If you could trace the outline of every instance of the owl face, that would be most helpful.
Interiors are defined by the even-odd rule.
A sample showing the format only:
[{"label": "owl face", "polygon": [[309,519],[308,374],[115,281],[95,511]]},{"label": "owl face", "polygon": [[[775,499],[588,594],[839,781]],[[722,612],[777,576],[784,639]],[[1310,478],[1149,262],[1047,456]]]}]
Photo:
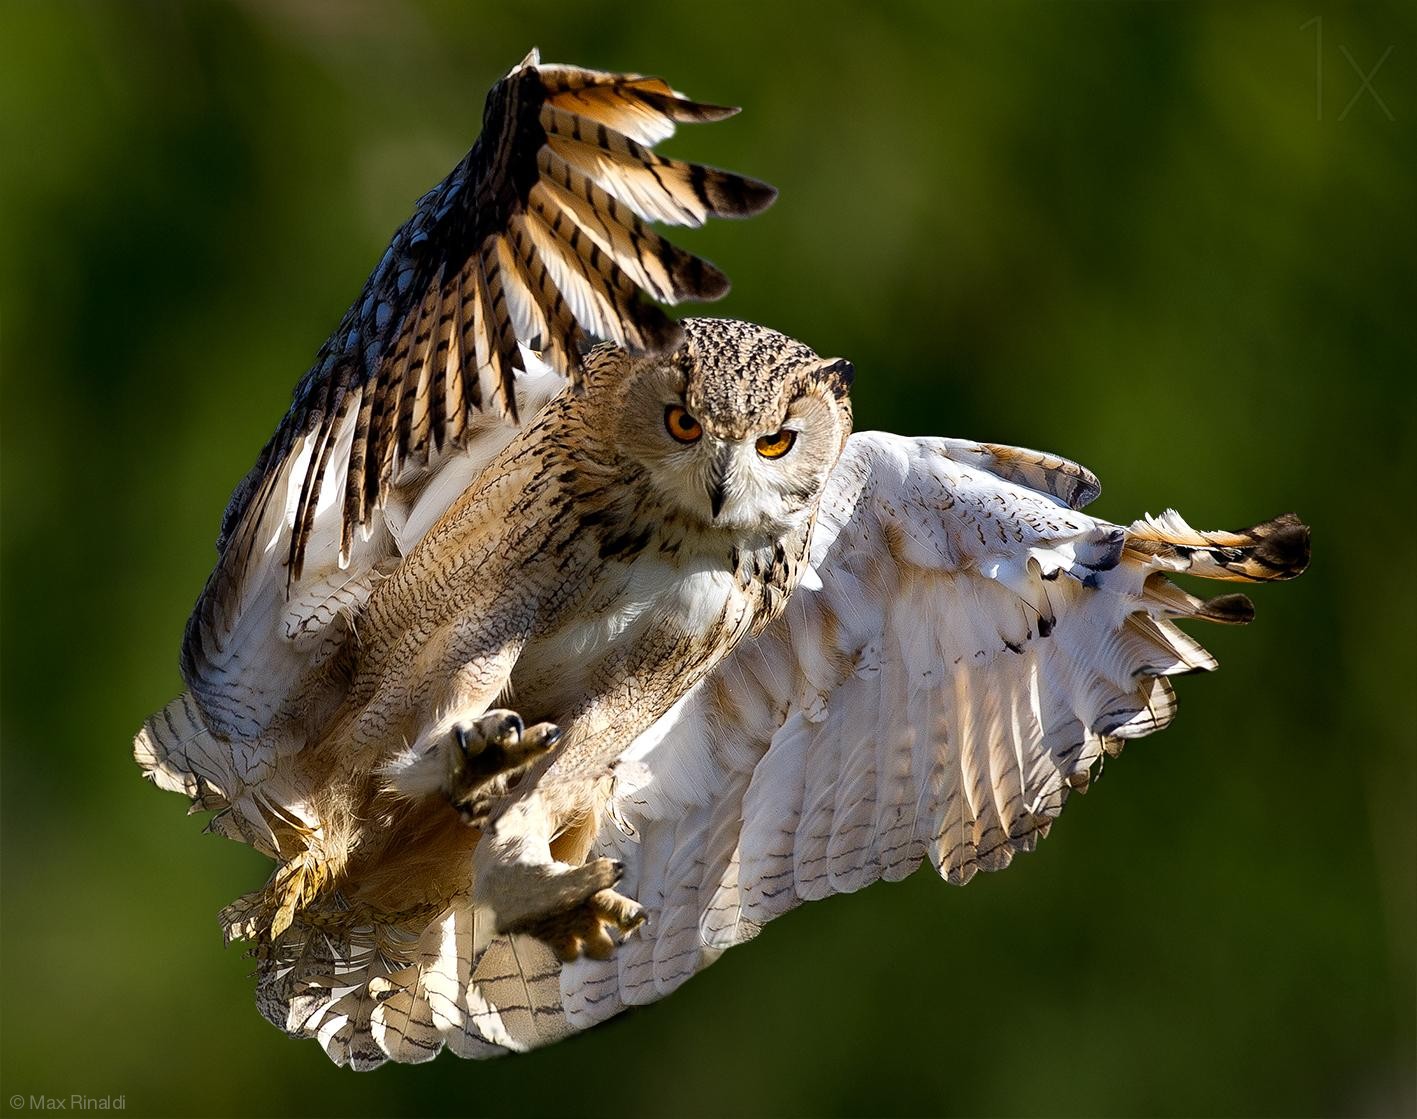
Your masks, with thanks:
[{"label": "owl face", "polygon": [[643,363],[629,378],[619,418],[618,446],[644,467],[666,503],[685,516],[706,526],[750,536],[779,537],[802,525],[811,514],[852,427],[848,391],[852,372],[848,362],[822,359],[806,347],[775,332],[737,322],[692,319],[685,323],[686,343],[676,354]]}]

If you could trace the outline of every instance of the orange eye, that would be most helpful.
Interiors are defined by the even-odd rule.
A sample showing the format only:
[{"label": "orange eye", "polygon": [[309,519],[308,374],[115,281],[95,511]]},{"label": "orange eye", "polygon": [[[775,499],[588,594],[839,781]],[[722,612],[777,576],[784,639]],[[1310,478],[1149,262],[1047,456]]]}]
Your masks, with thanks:
[{"label": "orange eye", "polygon": [[665,412],[665,427],[674,439],[682,443],[688,444],[696,442],[702,435],[702,426],[686,409],[678,405],[670,405]]},{"label": "orange eye", "polygon": [[794,445],[797,435],[795,431],[788,429],[782,429],[774,433],[760,437],[756,440],[756,450],[760,456],[770,459],[775,459],[784,456]]}]

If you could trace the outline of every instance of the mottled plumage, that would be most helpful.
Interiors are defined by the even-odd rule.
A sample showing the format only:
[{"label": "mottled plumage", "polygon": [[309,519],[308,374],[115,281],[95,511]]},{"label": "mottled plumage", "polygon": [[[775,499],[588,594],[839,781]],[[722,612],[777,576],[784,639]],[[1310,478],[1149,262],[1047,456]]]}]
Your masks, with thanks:
[{"label": "mottled plumage", "polygon": [[148,775],[214,813],[211,827],[274,858],[272,880],[223,912],[226,934],[254,941],[261,1012],[355,1067],[532,1048],[664,994],[796,903],[907,875],[925,860],[958,884],[1031,848],[1104,755],[1167,724],[1176,709],[1169,676],[1215,666],[1173,619],[1247,622],[1253,611],[1241,595],[1199,599],[1169,583],[1170,572],[1243,582],[1290,578],[1308,561],[1308,530],[1290,516],[1235,533],[1198,533],[1173,512],[1118,527],[1082,512],[1100,487],[1084,468],[1047,454],[968,441],[851,433],[851,367],[759,325],[710,318],[672,322],[640,293],[668,302],[722,295],[728,281],[642,225],[754,213],[772,200],[772,189],[732,174],[664,160],[647,150],[681,122],[725,117],[651,79],[539,65],[534,53],[492,90],[478,146],[418,207],[298,389],[291,411],[231,500],[213,573],[188,626],[181,664],[189,691],[145,724],[134,749]]}]

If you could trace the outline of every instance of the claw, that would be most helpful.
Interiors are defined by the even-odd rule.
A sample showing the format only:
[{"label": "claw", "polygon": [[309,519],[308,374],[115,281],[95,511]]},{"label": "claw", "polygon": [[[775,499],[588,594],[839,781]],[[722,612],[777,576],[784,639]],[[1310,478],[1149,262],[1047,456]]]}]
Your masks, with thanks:
[{"label": "claw", "polygon": [[450,800],[468,822],[477,826],[485,822],[501,797],[537,763],[541,757],[556,746],[562,737],[560,728],[547,722],[527,728],[519,715],[510,711],[491,711],[471,723],[456,723],[450,731],[457,750],[449,751],[446,790]]},{"label": "claw", "polygon": [[440,794],[448,799],[469,822],[481,826],[507,794],[521,780],[562,740],[561,728],[547,722],[527,727],[516,712],[496,709],[470,721],[453,723],[395,760],[382,770],[391,790],[410,799]]},{"label": "claw", "polygon": [[460,723],[455,725],[452,732],[464,759],[470,760],[481,755],[488,747],[498,747],[504,750],[517,744],[523,733],[524,725],[520,717],[512,712],[493,712],[472,724]]},{"label": "claw", "polygon": [[636,902],[610,889],[606,889],[599,892],[590,899],[605,918],[619,928],[627,935],[646,921],[647,915],[646,910]]},{"label": "claw", "polygon": [[[583,955],[592,959],[605,960],[611,958],[617,946],[646,920],[646,910],[636,902],[614,891],[606,885],[567,909],[523,922],[512,930],[526,933],[544,941],[563,962],[571,962]],[[617,881],[624,866],[605,858],[575,869],[581,871],[595,867],[595,877],[602,880],[612,873]]]}]

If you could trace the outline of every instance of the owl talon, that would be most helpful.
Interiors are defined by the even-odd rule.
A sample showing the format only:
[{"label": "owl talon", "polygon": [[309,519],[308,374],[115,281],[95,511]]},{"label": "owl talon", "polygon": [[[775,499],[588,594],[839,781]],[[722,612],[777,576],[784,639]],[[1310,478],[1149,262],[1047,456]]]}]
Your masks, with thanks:
[{"label": "owl talon", "polygon": [[596,892],[579,905],[564,911],[525,922],[515,930],[533,936],[547,944],[562,962],[570,962],[582,956],[597,960],[609,960],[625,938],[645,921],[645,910],[638,903],[606,887]]},{"label": "owl talon", "polygon": [[645,911],[637,903],[612,889],[624,873],[624,864],[608,858],[595,858],[581,865],[494,863],[487,865],[478,886],[487,891],[482,902],[499,916],[497,931],[527,934],[547,944],[565,962],[584,956],[607,960],[627,935],[645,921]]},{"label": "owl talon", "polygon": [[517,713],[495,709],[470,722],[454,724],[449,733],[455,749],[447,750],[448,771],[444,789],[452,803],[469,823],[482,826],[501,797],[549,751],[554,748],[561,738],[561,729],[552,723],[543,723],[527,728]]}]

